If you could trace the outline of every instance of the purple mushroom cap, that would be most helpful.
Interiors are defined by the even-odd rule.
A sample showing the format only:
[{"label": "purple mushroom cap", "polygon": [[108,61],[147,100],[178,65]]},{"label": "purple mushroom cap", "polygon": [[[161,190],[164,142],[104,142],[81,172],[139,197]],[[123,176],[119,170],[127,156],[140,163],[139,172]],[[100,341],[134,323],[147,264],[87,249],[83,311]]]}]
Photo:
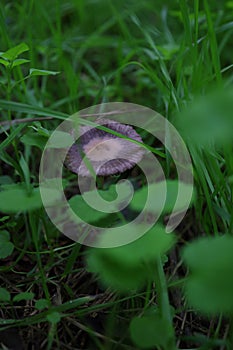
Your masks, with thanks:
[{"label": "purple mushroom cap", "polygon": [[[130,141],[100,129],[87,126],[80,126],[80,132],[81,136],[79,137],[78,142],[73,144],[69,150],[64,164],[73,172],[81,176],[90,176],[90,172],[83,159],[86,156],[96,174],[96,175],[105,176],[121,173],[131,168],[141,160],[143,155],[145,152],[144,148]],[[134,127],[128,125],[119,123],[113,120],[105,119],[98,119],[96,123],[108,128],[129,138],[142,143],[142,139],[133,128]]]}]

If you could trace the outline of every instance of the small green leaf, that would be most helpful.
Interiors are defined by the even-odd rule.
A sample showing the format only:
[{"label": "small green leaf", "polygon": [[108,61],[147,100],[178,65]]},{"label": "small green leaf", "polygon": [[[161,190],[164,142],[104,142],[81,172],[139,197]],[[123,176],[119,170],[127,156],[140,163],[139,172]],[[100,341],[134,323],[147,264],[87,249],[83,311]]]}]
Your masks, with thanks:
[{"label": "small green leaf", "polygon": [[45,128],[41,126],[39,122],[38,121],[33,125],[28,126],[28,128],[33,130],[34,131],[39,135],[44,137],[48,140],[49,137],[51,136],[52,132]]},{"label": "small green leaf", "polygon": [[29,72],[29,76],[40,76],[55,75],[59,74],[61,72],[58,72],[46,70],[37,69],[31,68]]},{"label": "small green leaf", "polygon": [[9,302],[10,302],[11,298],[10,293],[4,288],[0,288],[0,301]]},{"label": "small green leaf", "polygon": [[55,131],[57,132],[53,133],[49,140],[47,146],[46,144],[47,149],[48,147],[53,148],[57,148],[70,147],[73,143],[73,139],[71,135],[69,133],[60,131]]},{"label": "small green leaf", "polygon": [[46,317],[49,322],[53,324],[56,324],[60,322],[61,318],[60,313],[56,312],[53,312],[49,313]]},{"label": "small green leaf", "polygon": [[4,230],[3,230],[1,231],[0,232],[0,244],[4,242],[8,242],[10,239],[10,235],[8,231]]},{"label": "small green leaf", "polygon": [[30,60],[24,59],[15,59],[13,62],[12,68],[13,67],[15,67],[23,64],[26,63],[30,62]]},{"label": "small green leaf", "polygon": [[13,300],[14,302],[18,302],[24,300],[32,300],[34,297],[34,293],[30,292],[24,292],[20,293],[15,296],[14,296]]},{"label": "small green leaf", "polygon": [[150,349],[156,347],[165,347],[169,340],[172,335],[172,327],[170,323],[159,315],[156,314],[154,315],[139,317],[135,317],[131,322],[130,327],[130,331],[131,337],[133,341],[136,345],[142,349]]},{"label": "small green leaf", "polygon": [[107,216],[108,214],[104,212],[100,211],[98,211],[90,207],[83,198],[82,195],[75,195],[69,200],[69,204],[72,210],[84,221],[88,223],[95,222]]},{"label": "small green leaf", "polygon": [[49,307],[50,305],[49,301],[46,299],[41,299],[37,300],[35,304],[35,308],[39,310],[42,310]]},{"label": "small green leaf", "polygon": [[0,218],[0,222],[2,222],[6,221],[11,217],[9,216],[4,216]]},{"label": "small green leaf", "polygon": [[10,63],[9,62],[5,60],[0,58],[0,64],[2,64],[6,67],[9,66]]},{"label": "small green leaf", "polygon": [[45,148],[44,147],[47,141],[47,138],[43,136],[39,135],[39,134],[32,131],[29,131],[29,132],[22,136],[20,140],[26,145],[35,146],[41,149],[41,150]]},{"label": "small green leaf", "polygon": [[[98,194],[94,191],[90,191],[85,193],[85,199],[84,199],[82,195],[76,195],[72,197],[69,201],[69,203],[73,211],[84,221],[89,223],[96,222],[104,218],[107,219],[107,216],[112,220],[114,216],[113,212],[118,212],[119,210],[118,206],[113,201],[117,200],[118,204],[125,201],[127,197],[127,187],[124,183],[116,185],[118,186],[112,185],[106,190],[98,190]],[[99,201],[99,197],[106,201],[100,205]],[[84,200],[86,199],[90,203],[90,205]],[[93,209],[98,208],[99,210]]]},{"label": "small green leaf", "polygon": [[[88,204],[85,200],[82,195],[77,195],[72,197],[69,201],[70,206],[73,211],[84,221],[89,223],[98,221],[105,218],[109,215],[108,210],[113,208],[111,201],[115,200],[117,196],[116,193],[116,185],[111,185],[108,190],[99,190],[98,195],[103,198],[106,202],[106,207],[102,210],[96,210],[90,206]],[[89,201],[93,201],[93,197],[94,191],[90,191],[84,194]],[[93,203],[95,207],[99,207],[98,203],[98,198],[94,199]],[[124,187],[124,185],[119,184],[118,187]],[[121,200],[121,196],[118,197],[119,203]],[[122,189],[121,192],[122,194]]]},{"label": "small green leaf", "polygon": [[5,52],[0,54],[1,57],[10,61],[12,61],[16,59],[20,54],[29,50],[29,46],[24,43],[22,43],[10,49]]},{"label": "small green leaf", "polygon": [[0,243],[0,259],[4,259],[12,254],[12,253],[14,249],[14,245],[10,242],[2,242],[4,243]]},{"label": "small green leaf", "polygon": [[37,127],[37,130],[38,134],[47,138],[48,139],[51,135],[51,131],[47,130],[47,129],[42,127],[41,125],[38,129]]},{"label": "small green leaf", "polygon": [[5,230],[1,230],[3,231],[0,231],[0,259],[4,259],[12,254],[13,250],[14,250],[14,246],[10,241],[10,237],[9,233]]}]

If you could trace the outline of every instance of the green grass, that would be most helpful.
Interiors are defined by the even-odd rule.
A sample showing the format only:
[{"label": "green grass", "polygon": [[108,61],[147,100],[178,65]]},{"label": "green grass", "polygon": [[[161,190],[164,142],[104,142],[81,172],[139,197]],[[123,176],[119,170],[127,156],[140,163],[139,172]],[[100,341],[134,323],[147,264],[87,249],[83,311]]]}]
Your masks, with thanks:
[{"label": "green grass", "polygon": [[[233,348],[233,311],[231,303],[226,307],[226,300],[233,291],[232,280],[231,242],[233,230],[233,169],[232,140],[228,133],[232,128],[232,62],[233,2],[208,0],[200,1],[119,1],[65,0],[8,2],[3,0],[0,4],[0,52],[4,52],[22,43],[26,44],[18,58],[30,60],[14,67],[0,64],[0,141],[0,285],[0,348],[24,349],[144,349],[173,350],[177,349],[220,350]],[[152,242],[157,246],[164,240],[164,246],[152,255],[150,241],[142,240],[142,246],[133,245],[121,250],[97,250],[82,246],[60,233],[50,221],[43,207],[38,194],[40,158],[49,134],[68,116],[90,106],[107,102],[130,102],[148,107],[160,113],[178,128],[187,144],[192,159],[195,185],[195,199],[184,219],[175,232],[176,239],[167,242],[162,234],[161,240]],[[169,153],[151,136],[139,130],[147,147],[157,155],[167,179],[175,181],[177,174]],[[136,169],[121,175],[99,180],[104,192],[125,176],[140,190],[146,186],[143,174]],[[78,195],[76,176],[66,169],[64,173],[64,185],[68,196]],[[158,233],[166,220],[165,215],[153,229]],[[114,220],[129,219],[126,213],[120,213]],[[10,330],[14,335],[17,345],[6,343],[11,339]],[[155,331],[162,326],[163,337]],[[18,209],[18,202],[22,204],[23,212]],[[204,297],[209,303],[203,303]]]}]

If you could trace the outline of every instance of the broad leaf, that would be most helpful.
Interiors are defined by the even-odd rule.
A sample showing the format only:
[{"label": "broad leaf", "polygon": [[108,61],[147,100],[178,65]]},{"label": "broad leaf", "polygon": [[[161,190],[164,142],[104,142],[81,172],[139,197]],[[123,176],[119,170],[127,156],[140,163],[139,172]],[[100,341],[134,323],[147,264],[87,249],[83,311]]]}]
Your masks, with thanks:
[{"label": "broad leaf", "polygon": [[56,131],[56,132],[52,134],[52,135],[48,141],[46,148],[59,148],[70,147],[73,143],[73,138],[69,133],[60,131]]},{"label": "broad leaf", "polygon": [[0,242],[0,259],[4,259],[12,254],[14,249],[14,245],[10,242]]},{"label": "broad leaf", "polygon": [[23,300],[27,301],[25,300],[32,300],[34,297],[34,293],[30,292],[24,292],[20,293],[15,296],[14,296],[13,300],[14,302],[18,302]]},{"label": "broad leaf", "polygon": [[[11,185],[7,185],[1,186],[2,191],[0,191],[0,211],[6,213],[10,213],[27,211],[31,211],[42,207],[42,203],[39,188],[32,188],[30,192],[28,192],[23,184],[13,184]],[[48,199],[46,203],[48,205],[55,203],[59,198],[59,192],[54,189],[47,189],[47,193]]]},{"label": "broad leaf", "polygon": [[164,227],[157,225],[140,238],[132,243],[116,248],[97,248],[89,250],[87,261],[89,270],[98,275],[101,283],[105,286],[110,286],[115,289],[125,292],[131,289],[136,289],[143,286],[147,281],[153,279],[154,275],[153,263],[155,262],[157,258],[171,248],[171,247],[175,241],[174,235],[165,233]]},{"label": "broad leaf", "polygon": [[0,259],[3,259],[11,255],[14,249],[14,245],[10,242],[10,235],[8,231],[4,230],[3,230],[1,231],[0,232]]},{"label": "broad leaf", "polygon": [[5,67],[9,66],[10,63],[6,60],[2,59],[0,59],[0,64],[4,65]]},{"label": "broad leaf", "polygon": [[[156,212],[160,212],[162,210],[163,213],[168,213],[172,211],[176,202],[175,211],[181,211],[188,208],[190,203],[190,194],[192,194],[192,186],[184,183],[179,182],[176,180],[168,180],[153,184],[149,186],[145,186],[136,192],[130,205],[135,210],[140,211],[144,208],[147,198],[148,192],[150,192],[150,196],[151,200],[147,204],[148,211]],[[179,201],[176,203],[178,188],[179,190]],[[164,206],[162,205],[164,201],[164,197],[166,198]],[[192,200],[194,200],[194,196],[192,196]]]},{"label": "broad leaf", "polygon": [[35,308],[39,310],[42,310],[49,307],[50,305],[49,301],[46,299],[41,299],[37,300],[35,304]]},{"label": "broad leaf", "polygon": [[0,193],[0,211],[7,213],[25,211],[31,211],[40,208],[42,205],[39,189],[32,189],[30,194],[22,186],[16,185],[11,188],[2,190]]},{"label": "broad leaf", "polygon": [[[82,195],[74,195],[69,201],[69,203],[73,211],[84,221],[88,223],[96,222],[97,221],[108,216],[108,212],[93,209],[85,200]],[[98,192],[99,196],[103,198],[103,199],[108,202],[106,203],[106,207],[111,206],[111,201],[115,200],[116,198],[116,189],[115,184],[114,186],[110,186],[108,190],[99,190]],[[93,199],[95,193],[93,191],[89,191],[86,195],[88,199]],[[94,205],[98,208],[98,199],[97,197],[94,201]]]},{"label": "broad leaf", "polygon": [[133,341],[136,345],[142,349],[151,349],[155,347],[165,347],[169,340],[172,335],[172,327],[170,323],[159,315],[157,314],[153,315],[140,317],[135,317],[131,322],[130,327],[130,331],[131,337]]},{"label": "broad leaf", "polygon": [[27,145],[39,147],[42,150],[44,147],[47,141],[47,138],[38,134],[38,133],[31,131],[29,131],[29,132],[22,136],[20,140],[25,144]]},{"label": "broad leaf", "polygon": [[11,296],[9,292],[4,288],[0,288],[0,303],[1,301],[6,302],[10,302],[11,298]]},{"label": "broad leaf", "polygon": [[30,62],[30,60],[24,59],[18,59],[14,60],[12,67],[15,67],[26,63]]},{"label": "broad leaf", "polygon": [[29,50],[29,48],[27,44],[23,43],[20,44],[10,49],[5,52],[1,53],[0,56],[7,60],[12,61],[16,59],[20,54]]},{"label": "broad leaf", "polygon": [[216,314],[221,312],[227,314],[233,314],[233,301],[232,297],[233,293],[233,238],[227,234],[221,237],[216,237],[202,238],[192,243],[183,250],[183,258],[190,271],[186,284],[185,290],[189,303],[200,311],[206,314]]},{"label": "broad leaf", "polygon": [[52,312],[48,314],[46,318],[47,318],[47,319],[50,323],[55,324],[59,323],[61,319],[60,313],[56,312]]}]

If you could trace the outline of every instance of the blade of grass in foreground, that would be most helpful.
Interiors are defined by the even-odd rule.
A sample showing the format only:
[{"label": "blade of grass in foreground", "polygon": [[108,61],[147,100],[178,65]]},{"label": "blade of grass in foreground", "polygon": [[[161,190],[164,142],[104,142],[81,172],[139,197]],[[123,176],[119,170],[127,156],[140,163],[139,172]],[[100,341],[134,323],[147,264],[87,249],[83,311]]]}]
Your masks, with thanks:
[{"label": "blade of grass in foreground", "polygon": [[69,115],[58,111],[53,111],[49,109],[30,105],[16,102],[1,100],[0,101],[0,108],[7,110],[11,110],[11,111],[24,113],[28,114],[45,116],[50,117],[50,116],[58,119],[62,119],[62,120],[66,119]]}]

